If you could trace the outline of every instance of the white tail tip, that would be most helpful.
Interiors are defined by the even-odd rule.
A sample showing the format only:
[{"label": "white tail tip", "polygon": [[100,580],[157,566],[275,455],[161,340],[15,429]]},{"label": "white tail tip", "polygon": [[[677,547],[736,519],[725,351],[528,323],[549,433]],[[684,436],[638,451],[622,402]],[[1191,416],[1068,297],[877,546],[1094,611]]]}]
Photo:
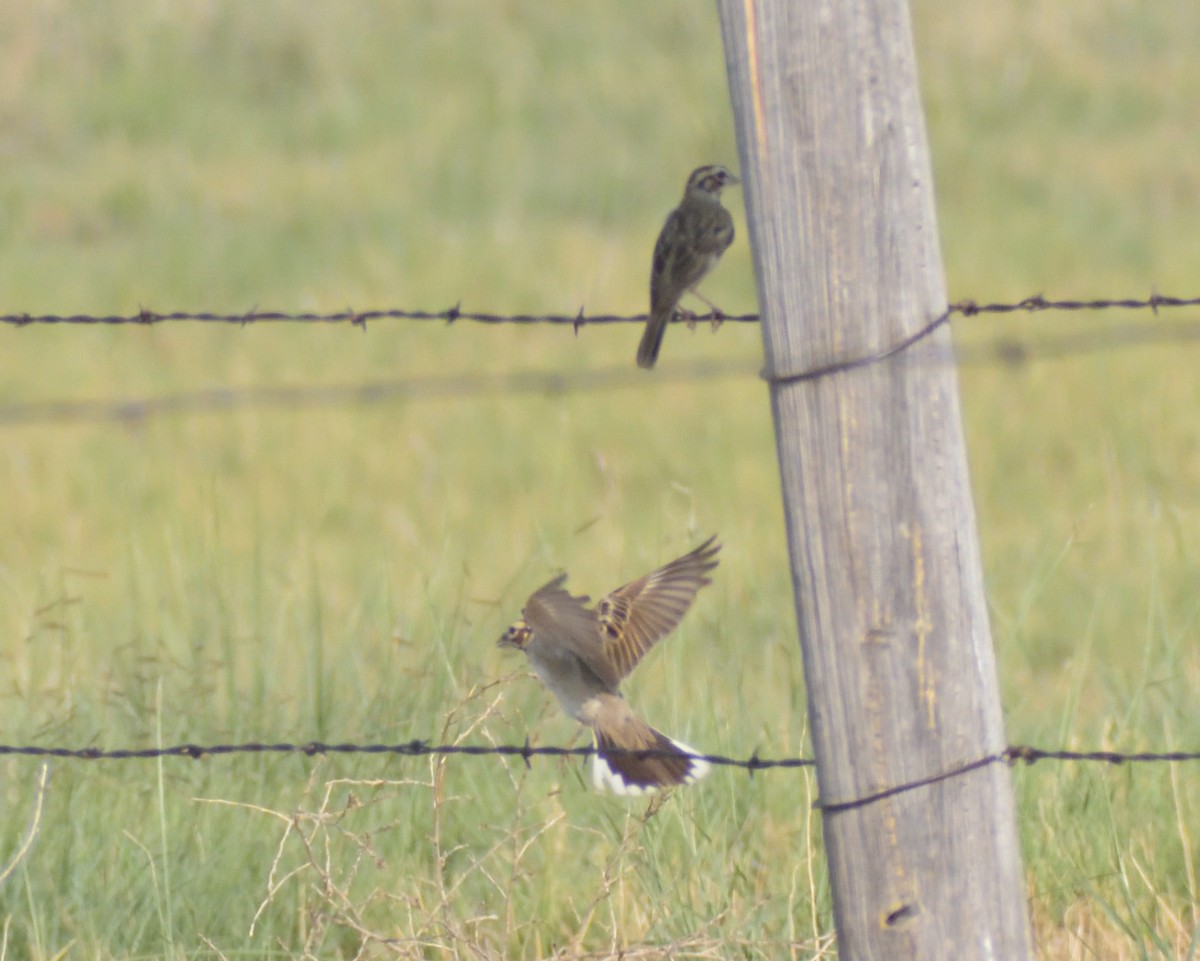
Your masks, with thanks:
[{"label": "white tail tip", "polygon": [[[633,773],[620,771],[602,755],[598,754],[593,757],[593,785],[596,790],[626,797],[640,797],[658,793],[662,788],[693,783],[708,775],[712,769],[711,763],[698,756],[699,752],[685,744],[662,736],[663,741],[667,742],[671,748],[677,749],[681,757],[686,756],[687,766],[682,776],[671,780],[641,780]],[[642,765],[636,764],[623,766],[636,770]]]}]

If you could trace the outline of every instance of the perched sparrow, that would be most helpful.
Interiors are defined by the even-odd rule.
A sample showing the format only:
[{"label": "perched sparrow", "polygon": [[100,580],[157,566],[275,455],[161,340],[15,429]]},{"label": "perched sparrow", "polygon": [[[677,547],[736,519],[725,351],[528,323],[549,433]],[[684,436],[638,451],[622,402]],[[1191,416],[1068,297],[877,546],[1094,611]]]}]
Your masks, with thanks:
[{"label": "perched sparrow", "polygon": [[[659,733],[635,715],[619,692],[620,681],[630,674],[644,654],[678,625],[700,588],[711,582],[705,574],[717,565],[716,555],[720,548],[714,536],[686,555],[612,592],[594,608],[584,606],[591,598],[571,596],[563,587],[567,574],[560,575],[534,593],[523,608],[522,618],[509,627],[497,644],[523,650],[535,672],[572,717],[593,730],[598,751],[593,760],[593,785],[625,796],[652,793],[662,787],[693,782],[708,773],[711,766],[692,749]],[[656,756],[641,757],[621,751],[655,751]]]},{"label": "perched sparrow", "polygon": [[726,186],[741,182],[722,165],[710,165],[697,168],[689,177],[681,203],[668,216],[654,248],[650,286],[650,316],[638,349],[637,362],[639,367],[652,368],[656,361],[666,326],[671,319],[680,298],[689,291],[704,300],[717,313],[717,308],[694,289],[734,240],[734,227],[731,215],[720,203],[720,192]]}]

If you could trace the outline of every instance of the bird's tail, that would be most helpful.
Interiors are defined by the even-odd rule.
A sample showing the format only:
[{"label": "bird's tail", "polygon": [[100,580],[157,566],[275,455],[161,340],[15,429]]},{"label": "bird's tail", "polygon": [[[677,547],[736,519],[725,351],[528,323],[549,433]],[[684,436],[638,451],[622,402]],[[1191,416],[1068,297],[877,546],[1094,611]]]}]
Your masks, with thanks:
[{"label": "bird's tail", "polygon": [[[637,796],[654,793],[662,788],[691,783],[705,777],[711,771],[711,764],[699,756],[693,748],[669,738],[638,719],[633,718],[625,722],[616,736],[596,729],[596,744],[598,751],[593,760],[593,784],[596,789],[626,796]],[[648,753],[644,756],[634,752],[643,751]]]},{"label": "bird's tail", "polygon": [[668,322],[674,310],[669,310],[665,312],[652,312],[640,341],[637,354],[637,363],[639,367],[647,369],[653,368],[656,362]]}]

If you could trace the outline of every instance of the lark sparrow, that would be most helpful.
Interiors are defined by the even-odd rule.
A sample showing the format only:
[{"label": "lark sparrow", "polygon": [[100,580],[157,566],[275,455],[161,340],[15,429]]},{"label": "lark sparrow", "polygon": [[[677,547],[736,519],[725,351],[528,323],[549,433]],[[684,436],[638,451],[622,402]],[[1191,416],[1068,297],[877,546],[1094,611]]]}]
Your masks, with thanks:
[{"label": "lark sparrow", "polygon": [[688,179],[682,201],[668,216],[655,245],[650,284],[650,316],[638,349],[637,362],[639,367],[652,368],[656,361],[667,324],[671,320],[678,302],[685,292],[692,292],[718,313],[717,308],[694,289],[715,264],[734,239],[734,227],[731,215],[720,203],[720,191],[726,186],[740,183],[739,179],[721,165],[708,165],[697,168]]},{"label": "lark sparrow", "polygon": [[[571,596],[564,588],[565,572],[530,596],[519,620],[507,629],[497,644],[524,651],[533,670],[571,716],[593,730],[598,753],[593,757],[593,785],[623,796],[653,793],[662,787],[693,782],[710,772],[710,764],[697,756],[695,750],[660,733],[636,716],[619,692],[619,685],[651,648],[678,625],[700,588],[712,582],[705,574],[716,566],[719,548],[715,535],[686,555],[610,593],[593,608],[585,606],[591,598]],[[654,756],[639,757],[626,751],[654,751]]]}]

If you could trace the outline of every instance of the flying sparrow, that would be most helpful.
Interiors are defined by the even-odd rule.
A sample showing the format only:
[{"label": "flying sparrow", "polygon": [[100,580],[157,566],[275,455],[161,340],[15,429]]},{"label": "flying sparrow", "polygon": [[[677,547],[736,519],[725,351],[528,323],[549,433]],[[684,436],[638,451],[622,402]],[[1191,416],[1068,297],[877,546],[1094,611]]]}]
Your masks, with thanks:
[{"label": "flying sparrow", "polygon": [[[568,575],[561,574],[531,595],[520,617],[500,638],[498,645],[523,650],[533,670],[571,716],[593,730],[598,753],[593,758],[594,788],[628,796],[652,793],[663,787],[694,782],[708,773],[711,767],[692,748],[666,737],[636,716],[619,692],[619,685],[651,648],[678,625],[700,588],[712,582],[705,574],[717,566],[716,555],[720,548],[714,536],[686,555],[610,593],[593,608],[585,606],[591,598],[571,596],[563,587]],[[655,752],[653,756],[638,757],[637,751]]]},{"label": "flying sparrow", "polygon": [[688,179],[682,201],[668,216],[655,244],[650,283],[650,316],[638,349],[637,362],[639,367],[652,368],[655,364],[666,328],[681,297],[688,290],[707,303],[718,314],[717,308],[694,289],[709,272],[734,239],[734,227],[731,215],[720,203],[721,189],[741,181],[720,164],[698,167]]}]

